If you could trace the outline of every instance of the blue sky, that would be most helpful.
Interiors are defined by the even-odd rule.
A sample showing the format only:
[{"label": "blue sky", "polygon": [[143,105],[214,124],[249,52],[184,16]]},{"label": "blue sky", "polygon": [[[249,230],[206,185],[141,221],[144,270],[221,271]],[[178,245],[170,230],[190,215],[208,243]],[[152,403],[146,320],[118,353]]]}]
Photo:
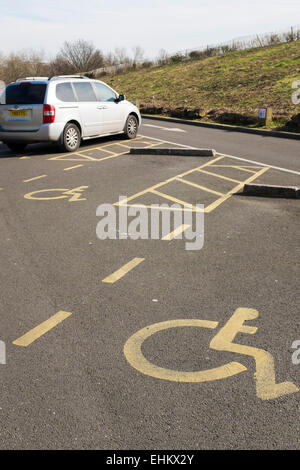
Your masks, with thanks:
[{"label": "blue sky", "polygon": [[12,51],[31,49],[43,50],[47,58],[54,55],[66,39],[70,41],[80,38],[90,40],[105,53],[117,47],[126,47],[129,53],[131,48],[138,45],[142,47],[149,58],[156,57],[162,47],[169,52],[194,48],[203,45],[221,42],[242,36],[284,29],[300,23],[300,0],[146,0],[51,0],[47,1],[37,0],[0,0],[0,52],[6,54]]}]

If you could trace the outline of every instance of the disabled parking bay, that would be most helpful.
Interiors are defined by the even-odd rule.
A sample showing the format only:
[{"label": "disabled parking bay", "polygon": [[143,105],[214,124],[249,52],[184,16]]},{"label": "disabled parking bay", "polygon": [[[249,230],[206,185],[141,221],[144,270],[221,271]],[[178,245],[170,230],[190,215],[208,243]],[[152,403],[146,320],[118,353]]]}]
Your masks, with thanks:
[{"label": "disabled parking bay", "polygon": [[[4,147],[0,148],[1,294],[1,338],[6,347],[6,364],[0,364],[2,389],[0,399],[1,427],[0,448],[141,449],[218,449],[297,448],[299,444],[299,410],[300,366],[293,363],[292,343],[300,338],[299,301],[297,297],[299,273],[296,255],[299,243],[299,200],[280,198],[249,197],[238,194],[246,181],[267,184],[298,185],[299,175],[265,166],[258,157],[254,162],[232,159],[218,148],[216,157],[189,157],[166,155],[130,155],[125,145],[171,147],[170,143],[141,135],[135,143],[127,143],[118,138],[84,144],[76,155],[62,154],[47,147],[32,146],[22,155],[11,155]],[[115,239],[100,240],[96,235],[97,206],[112,203],[117,215],[121,209],[119,196],[124,196],[129,208],[156,204],[185,204],[193,211],[197,204],[203,204],[204,244],[200,250],[185,250],[185,241],[163,234],[156,239],[133,239],[118,231]]]}]

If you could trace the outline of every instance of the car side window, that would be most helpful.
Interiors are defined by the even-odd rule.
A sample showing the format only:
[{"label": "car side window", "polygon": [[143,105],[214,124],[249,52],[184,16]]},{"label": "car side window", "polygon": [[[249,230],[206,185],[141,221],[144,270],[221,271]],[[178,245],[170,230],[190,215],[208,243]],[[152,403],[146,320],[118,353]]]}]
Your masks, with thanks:
[{"label": "car side window", "polygon": [[56,85],[56,97],[60,100],[66,102],[73,102],[77,101],[74,94],[72,86],[70,82],[65,82],[67,83],[61,83]]},{"label": "car side window", "polygon": [[77,82],[73,82],[73,85],[78,98],[78,101],[83,102],[88,102],[97,101],[97,99],[93,89],[90,83],[86,82],[81,82],[83,83]]},{"label": "car side window", "polygon": [[97,94],[98,101],[105,102],[113,102],[116,100],[117,96],[115,92],[114,92],[108,87],[102,83],[98,82],[93,82],[94,85],[96,90]]}]

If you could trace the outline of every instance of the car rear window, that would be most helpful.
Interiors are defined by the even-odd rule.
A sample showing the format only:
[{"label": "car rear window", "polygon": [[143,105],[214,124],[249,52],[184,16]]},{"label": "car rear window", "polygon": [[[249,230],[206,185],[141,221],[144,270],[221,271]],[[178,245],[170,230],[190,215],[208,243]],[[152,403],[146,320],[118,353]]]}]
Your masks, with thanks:
[{"label": "car rear window", "polygon": [[65,83],[61,83],[56,85],[56,97],[60,100],[66,102],[73,102],[77,101],[75,97],[71,83],[67,82]]},{"label": "car rear window", "polygon": [[92,87],[90,83],[85,82],[81,83],[75,83],[74,81],[73,85],[75,89],[78,99],[80,102],[84,102],[97,101],[97,99]]},{"label": "car rear window", "polygon": [[45,84],[36,84],[24,82],[24,83],[8,85],[6,89],[6,104],[43,104],[47,85]]}]

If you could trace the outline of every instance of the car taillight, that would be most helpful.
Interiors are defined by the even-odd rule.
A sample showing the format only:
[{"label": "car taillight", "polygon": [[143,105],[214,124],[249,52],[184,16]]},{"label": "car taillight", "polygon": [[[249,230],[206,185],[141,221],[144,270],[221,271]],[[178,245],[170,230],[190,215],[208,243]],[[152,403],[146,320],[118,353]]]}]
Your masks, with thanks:
[{"label": "car taillight", "polygon": [[45,104],[43,106],[43,122],[44,124],[53,123],[55,120],[55,108],[53,105]]}]

